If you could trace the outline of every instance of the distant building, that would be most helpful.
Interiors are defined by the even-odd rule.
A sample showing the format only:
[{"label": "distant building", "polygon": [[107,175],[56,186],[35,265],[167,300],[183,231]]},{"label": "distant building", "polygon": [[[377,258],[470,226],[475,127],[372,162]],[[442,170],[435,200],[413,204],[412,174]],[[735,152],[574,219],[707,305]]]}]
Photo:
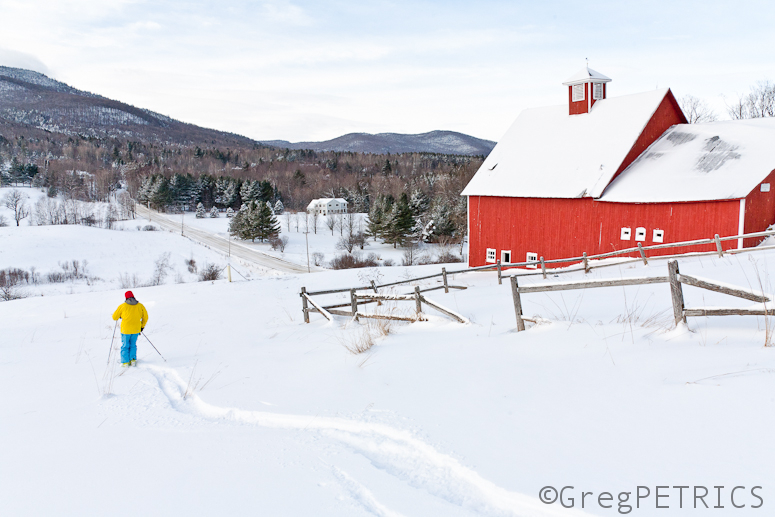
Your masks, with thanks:
[{"label": "distant building", "polygon": [[317,214],[326,216],[332,214],[347,213],[347,201],[341,198],[321,198],[319,199],[315,199],[311,201],[307,208],[307,212],[311,214]]},{"label": "distant building", "polygon": [[[484,162],[462,194],[467,197],[470,246],[469,265],[476,266],[498,262],[509,263],[580,256],[584,252],[595,254],[632,247],[636,244],[651,245],[762,231],[775,222],[775,145],[775,119],[689,124],[669,88],[609,99],[608,78],[586,67],[563,84],[568,88],[568,104],[524,110]],[[724,249],[756,246],[762,239],[752,238],[723,242]],[[649,252],[655,254],[682,253],[699,249],[678,247]],[[715,245],[708,245],[702,251],[715,251]]]}]

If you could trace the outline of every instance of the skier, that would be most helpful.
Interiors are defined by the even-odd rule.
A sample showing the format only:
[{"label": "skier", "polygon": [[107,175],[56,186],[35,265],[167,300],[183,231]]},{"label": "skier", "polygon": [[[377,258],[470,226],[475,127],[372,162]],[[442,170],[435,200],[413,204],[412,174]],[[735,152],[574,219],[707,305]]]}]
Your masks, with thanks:
[{"label": "skier", "polygon": [[147,324],[148,320],[148,314],[144,306],[136,300],[132,292],[128,290],[125,294],[126,301],[117,308],[112,317],[116,322],[119,318],[122,320],[121,325],[122,344],[121,351],[121,359],[123,367],[136,366],[136,343],[139,335]]}]

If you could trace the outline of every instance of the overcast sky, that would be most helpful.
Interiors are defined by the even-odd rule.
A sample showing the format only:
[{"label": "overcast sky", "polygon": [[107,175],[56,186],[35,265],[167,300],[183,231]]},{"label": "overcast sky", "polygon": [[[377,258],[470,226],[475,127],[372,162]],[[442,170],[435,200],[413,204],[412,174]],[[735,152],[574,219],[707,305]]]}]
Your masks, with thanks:
[{"label": "overcast sky", "polygon": [[676,95],[692,94],[713,104],[722,115],[725,97],[729,102],[759,80],[775,80],[775,8],[771,1],[701,1],[597,2],[364,0],[268,1],[0,0],[0,65],[34,69],[73,86],[206,127],[239,133],[257,139],[324,140],[350,132],[385,132],[418,133],[438,129],[453,130],[497,141],[523,108],[567,102],[561,82],[586,64],[611,78],[611,97],[669,85]]}]

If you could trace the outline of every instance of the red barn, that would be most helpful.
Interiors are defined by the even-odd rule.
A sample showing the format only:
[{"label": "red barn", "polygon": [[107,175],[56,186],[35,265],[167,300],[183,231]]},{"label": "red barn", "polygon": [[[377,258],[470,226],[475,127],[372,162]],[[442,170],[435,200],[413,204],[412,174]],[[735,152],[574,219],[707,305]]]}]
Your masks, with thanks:
[{"label": "red barn", "polygon": [[[688,124],[669,88],[614,98],[606,96],[610,79],[586,67],[563,84],[568,87],[568,104],[524,110],[489,155],[461,195],[468,196],[469,266],[478,266],[499,261],[504,263],[580,256],[584,251],[591,255],[636,246],[638,242],[647,245],[762,231],[775,222],[775,189],[769,188],[775,179],[775,119]],[[757,238],[724,242],[725,249],[757,245]],[[665,254],[700,250],[695,247],[664,250]]]}]

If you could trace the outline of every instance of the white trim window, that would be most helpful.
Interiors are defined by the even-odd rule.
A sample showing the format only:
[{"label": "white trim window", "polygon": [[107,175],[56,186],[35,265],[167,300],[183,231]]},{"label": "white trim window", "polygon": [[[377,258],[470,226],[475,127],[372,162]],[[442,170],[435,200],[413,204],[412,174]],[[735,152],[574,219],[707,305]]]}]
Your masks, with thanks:
[{"label": "white trim window", "polygon": [[622,227],[621,229],[620,236],[620,240],[627,241],[631,240],[632,235],[631,228],[629,227]]},{"label": "white trim window", "polygon": [[580,102],[585,100],[585,84],[577,84],[572,86],[572,102]]},{"label": "white trim window", "polygon": [[654,229],[653,232],[653,236],[652,241],[656,243],[663,243],[664,241],[664,230],[660,229]]},{"label": "white trim window", "polygon": [[496,263],[496,249],[491,248],[487,248],[486,251],[486,262],[489,263]]},{"label": "white trim window", "polygon": [[501,250],[501,263],[503,264],[507,264],[511,263],[511,250]]},{"label": "white trim window", "polygon": [[636,228],[635,237],[635,241],[645,241],[646,239],[646,228],[642,227],[638,227]]},{"label": "white trim window", "polygon": [[770,192],[770,184],[768,183],[762,183],[760,187],[760,191],[763,192]]},{"label": "white trim window", "polygon": [[593,100],[602,100],[603,98],[603,83],[594,83],[593,86]]},{"label": "white trim window", "polygon": [[[526,255],[526,262],[538,262],[539,258],[538,254],[533,252],[527,252]],[[535,269],[539,266],[537,264],[531,264],[533,265],[528,265],[525,267]]]}]

